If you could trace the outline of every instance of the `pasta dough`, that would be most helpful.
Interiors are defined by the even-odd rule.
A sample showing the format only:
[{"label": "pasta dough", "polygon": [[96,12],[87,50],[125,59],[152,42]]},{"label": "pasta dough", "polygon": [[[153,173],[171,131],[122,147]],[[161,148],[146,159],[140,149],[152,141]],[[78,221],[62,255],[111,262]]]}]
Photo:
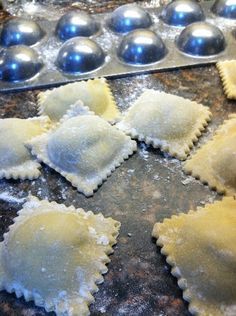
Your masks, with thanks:
[{"label": "pasta dough", "polygon": [[173,267],[171,273],[178,278],[178,284],[183,290],[183,296],[189,303],[189,309],[192,314],[204,316],[231,316],[236,314],[236,228],[236,200],[232,197],[225,197],[222,201],[218,201],[211,205],[206,205],[205,208],[200,208],[195,212],[191,211],[187,214],[180,214],[180,216],[174,216],[170,219],[165,219],[163,223],[156,223],[153,230],[153,235],[157,240],[157,245],[162,246],[161,253],[167,256],[167,262]]},{"label": "pasta dough", "polygon": [[68,119],[72,118],[73,117],[84,115],[95,115],[95,113],[89,110],[89,108],[83,105],[82,101],[78,101],[74,104],[73,104],[63,117],[60,120],[57,124],[59,125]]},{"label": "pasta dough", "polygon": [[108,269],[105,264],[110,261],[107,255],[113,252],[112,246],[116,243],[120,223],[110,218],[104,218],[102,214],[95,215],[91,212],[86,212],[82,209],[77,209],[53,202],[40,201],[36,198],[31,197],[20,212],[9,232],[4,235],[4,241],[0,243],[0,289],[15,293],[17,297],[24,296],[26,301],[33,300],[37,306],[43,306],[48,312],[53,311],[59,316],[82,316],[89,315],[88,305],[95,300],[91,294],[98,290],[96,284],[103,282],[102,274],[106,273]]},{"label": "pasta dough", "polygon": [[54,89],[39,93],[38,97],[39,113],[41,115],[48,115],[53,122],[57,122],[63,117],[73,104],[79,100],[92,111],[106,120],[110,122],[115,122],[118,118],[120,114],[118,109],[115,103],[112,93],[109,86],[107,82],[104,78],[91,80],[78,82],[65,85]]},{"label": "pasta dough", "polygon": [[184,172],[192,174],[196,178],[200,178],[201,182],[206,183],[212,188],[217,190],[220,193],[224,193],[228,195],[232,195],[236,193],[236,114],[232,114],[217,131],[213,139],[204,145],[188,160],[186,162],[184,166]]},{"label": "pasta dough", "polygon": [[208,108],[197,103],[177,96],[153,90],[146,90],[130,108],[124,116],[121,122],[117,123],[117,127],[125,132],[132,137],[151,145],[155,148],[159,148],[163,151],[167,152],[172,156],[174,156],[182,160],[185,159],[193,146],[193,144],[201,134],[210,119],[211,115]]},{"label": "pasta dough", "polygon": [[38,159],[56,170],[75,186],[81,192],[88,196],[93,195],[93,192],[111,173],[117,167],[135,151],[137,146],[135,141],[133,141],[127,136],[105,121],[97,116],[93,115],[84,115],[71,118],[65,121],[55,129],[30,141],[27,145],[32,149],[32,153],[36,155]]},{"label": "pasta dough", "polygon": [[218,70],[223,84],[223,88],[227,98],[230,99],[236,99],[236,61],[234,60],[230,60],[232,61],[226,61],[218,62],[216,65]]},{"label": "pasta dough", "polygon": [[30,179],[37,178],[40,173],[38,169],[40,168],[40,164],[34,160],[29,151],[24,145],[25,142],[36,136],[41,134],[46,131],[49,126],[49,119],[46,117],[34,118],[24,119],[14,118],[0,119],[0,178],[4,178],[25,179]]}]

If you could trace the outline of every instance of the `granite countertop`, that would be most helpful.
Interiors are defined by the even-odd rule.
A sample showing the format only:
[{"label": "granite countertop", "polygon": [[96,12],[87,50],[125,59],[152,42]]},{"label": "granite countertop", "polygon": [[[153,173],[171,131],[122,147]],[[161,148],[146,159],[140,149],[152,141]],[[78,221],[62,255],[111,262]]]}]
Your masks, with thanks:
[{"label": "granite countertop", "polygon": [[[43,164],[41,177],[33,181],[0,180],[0,227],[1,239],[21,207],[25,197],[30,193],[41,198],[46,198],[61,203],[94,211],[96,213],[101,212],[106,216],[111,216],[115,219],[119,220],[122,224],[117,246],[109,264],[109,271],[103,284],[99,285],[99,292],[95,294],[95,303],[90,306],[91,315],[160,316],[185,316],[189,315],[187,303],[182,300],[182,291],[178,288],[176,279],[170,275],[170,267],[150,236],[154,223],[172,215],[188,211],[220,197],[206,186],[184,175],[182,171],[180,162],[140,143],[138,152],[116,170],[90,199],[77,192],[63,177]],[[113,92],[119,107],[123,110],[140,94],[143,88],[153,88],[182,96],[209,106],[213,114],[213,118],[206,133],[201,137],[200,142],[206,141],[212,134],[218,125],[231,113],[236,112],[236,102],[227,100],[224,96],[219,76],[215,66],[198,67],[109,80]],[[37,115],[36,98],[38,91],[27,91],[29,92],[0,94],[0,118],[15,117],[25,118]],[[46,313],[43,308],[38,308],[32,303],[27,303],[22,299],[16,299],[15,295],[1,291],[0,296],[0,316],[18,315],[31,316],[54,315],[54,313]],[[93,11],[105,11],[125,2],[121,1],[99,1],[99,5],[94,1],[80,1],[81,8]],[[0,11],[0,20],[7,15]]]}]

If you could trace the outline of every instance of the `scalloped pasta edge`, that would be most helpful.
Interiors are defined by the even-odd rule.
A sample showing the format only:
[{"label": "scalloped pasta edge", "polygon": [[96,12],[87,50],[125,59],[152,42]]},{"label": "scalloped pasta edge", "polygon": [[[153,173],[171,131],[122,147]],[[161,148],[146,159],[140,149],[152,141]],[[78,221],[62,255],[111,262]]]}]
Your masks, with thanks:
[{"label": "scalloped pasta edge", "polygon": [[[80,101],[78,101],[72,105],[70,107],[67,111],[65,115],[61,118],[57,125],[58,126],[67,120],[73,117],[84,115],[95,115],[95,113],[88,108],[88,107],[84,105],[82,101],[78,100]],[[84,111],[84,113],[82,112],[81,114],[81,111]]]},{"label": "scalloped pasta edge", "polygon": [[163,222],[159,222],[155,223],[152,232],[152,237],[156,239],[156,245],[161,247],[161,254],[166,257],[166,261],[171,267],[171,274],[178,279],[177,280],[178,285],[183,292],[183,299],[189,303],[188,310],[194,315],[199,315],[204,312],[198,305],[195,300],[194,296],[188,288],[188,284],[187,280],[183,277],[179,268],[171,254],[167,249],[168,248],[162,238],[162,234],[158,232],[160,226],[164,225],[168,225],[168,222],[180,220],[185,217],[195,216],[196,213],[204,213],[211,209],[215,207],[215,205],[219,205],[223,202],[227,201],[235,200],[235,197],[232,196],[223,198],[222,200],[218,200],[213,203],[208,203],[203,207],[197,207],[196,211],[192,210],[189,210],[188,213],[180,213],[177,215],[173,215],[169,218],[164,218]]},{"label": "scalloped pasta edge", "polygon": [[[81,186],[81,182],[75,174],[71,173],[65,172],[58,167],[49,160],[46,150],[46,145],[47,141],[46,139],[52,131],[56,130],[58,126],[56,125],[48,132],[40,135],[34,138],[29,142],[25,144],[31,151],[32,154],[37,157],[38,160],[46,164],[67,179],[72,185],[72,186],[76,187],[78,191],[82,193],[87,197],[91,197],[98,188],[112,173],[117,168],[126,160],[137,150],[137,146],[136,142],[131,139],[130,137],[124,134],[128,142],[124,144],[123,151],[124,151],[122,155],[113,161],[109,168],[105,168],[103,172],[98,176],[97,175],[98,180],[96,184],[91,189],[86,185]],[[34,144],[38,144],[40,148],[40,153],[34,149]],[[118,133],[122,133],[122,132],[117,129]],[[117,127],[111,126],[112,129]]]},{"label": "scalloped pasta edge", "polygon": [[222,137],[222,134],[226,126],[231,124],[232,120],[236,120],[236,114],[229,114],[228,119],[224,120],[223,124],[221,124],[215,132],[215,133],[210,140],[209,140],[205,143],[191,156],[189,158],[185,163],[183,167],[183,171],[187,174],[192,176],[196,179],[200,181],[202,183],[207,185],[210,189],[214,190],[218,193],[221,194],[232,195],[231,192],[214,177],[214,181],[209,181],[205,176],[194,171],[192,166],[187,166],[187,165],[198,153],[198,151],[200,151],[205,148],[204,147],[205,145],[209,146],[215,142],[218,139]]},{"label": "scalloped pasta edge", "polygon": [[236,80],[235,82],[235,86],[234,84],[230,82],[230,76],[227,72],[225,66],[230,64],[231,66],[232,64],[232,71],[235,70],[236,72],[236,60],[228,60],[224,61],[221,61],[217,63],[216,64],[222,83],[224,92],[227,98],[235,100],[236,98]]},{"label": "scalloped pasta edge", "polygon": [[[32,156],[32,160],[28,160],[21,164],[17,166],[6,168],[0,168],[0,179],[7,178],[5,179],[24,180],[28,179],[31,180],[38,178],[40,175],[40,170],[41,166],[35,159],[34,161]],[[42,129],[42,134],[44,133],[51,127],[51,123],[50,119],[46,116],[42,116],[40,117],[34,117],[25,119],[25,120],[30,121],[39,121]]]},{"label": "scalloped pasta edge", "polygon": [[[210,121],[211,121],[212,114],[209,109],[205,106],[196,102],[176,95],[176,97],[180,98],[186,101],[187,100],[194,104],[196,104],[201,107],[205,111],[205,115],[199,123],[195,128],[191,137],[187,143],[183,147],[183,151],[182,153],[175,151],[171,148],[173,144],[168,144],[168,141],[153,138],[149,137],[137,132],[136,128],[129,128],[122,120],[115,126],[121,130],[132,138],[141,141],[145,142],[147,145],[151,145],[153,148],[157,148],[164,152],[168,153],[169,155],[179,159],[180,160],[185,160],[189,154],[194,145],[198,140],[199,136],[200,137]],[[141,94],[131,107],[125,112],[123,116],[129,113],[130,110],[138,103],[140,98],[141,98],[142,94]],[[164,93],[157,90],[151,89],[147,89],[149,90],[156,91],[162,93]],[[146,89],[143,93],[148,90]]]},{"label": "scalloped pasta edge", "polygon": [[[119,234],[120,223],[110,217],[104,217],[102,213],[95,214],[91,211],[86,212],[81,208],[76,208],[72,205],[67,207],[63,204],[59,204],[54,201],[50,202],[47,200],[40,200],[33,196],[29,196],[26,203],[25,202],[21,210],[17,212],[18,216],[14,218],[13,223],[9,227],[9,231],[3,234],[4,239],[0,244],[0,252],[3,244],[8,242],[9,235],[16,230],[18,226],[27,219],[36,214],[40,214],[50,212],[50,210],[55,210],[58,212],[67,212],[92,216],[98,216],[110,222],[113,227],[113,230],[109,237],[109,244],[105,246],[103,257],[99,258],[100,262],[100,266],[97,273],[93,276],[92,283],[92,287],[88,291],[88,297],[83,299],[83,303],[87,308],[88,312],[82,316],[90,314],[88,307],[94,300],[93,294],[99,290],[97,285],[103,283],[104,279],[102,275],[108,272],[107,264],[111,261],[108,256],[114,252],[113,246],[117,243],[117,238]],[[5,290],[10,293],[16,293],[17,298],[24,297],[25,301],[34,301],[35,305],[44,308],[48,312],[54,311],[59,315],[64,315],[64,310],[60,311],[60,304],[61,300],[58,298],[51,302],[46,299],[44,300],[41,296],[26,289],[22,286],[15,283],[9,284],[5,284],[2,281],[0,285],[1,290]],[[44,205],[47,208],[43,209]]]},{"label": "scalloped pasta edge", "polygon": [[[115,101],[115,99],[112,93],[110,86],[107,81],[106,78],[100,77],[99,78],[89,79],[87,81],[83,80],[83,81],[69,83],[65,85],[41,92],[37,95],[38,114],[40,115],[44,115],[44,112],[45,108],[44,103],[47,97],[50,96],[50,93],[59,89],[60,89],[59,92],[64,90],[68,84],[73,84],[75,85],[80,83],[81,82],[91,82],[95,80],[98,80],[105,84],[105,88],[104,86],[105,91],[109,98],[109,109],[106,110],[103,115],[101,115],[95,114],[101,117],[107,121],[111,124],[115,124],[120,118],[120,112]],[[68,111],[73,105],[75,104],[71,104],[68,108]],[[108,115],[107,115],[110,111],[111,113],[112,114]],[[77,101],[80,101],[79,97]]]}]

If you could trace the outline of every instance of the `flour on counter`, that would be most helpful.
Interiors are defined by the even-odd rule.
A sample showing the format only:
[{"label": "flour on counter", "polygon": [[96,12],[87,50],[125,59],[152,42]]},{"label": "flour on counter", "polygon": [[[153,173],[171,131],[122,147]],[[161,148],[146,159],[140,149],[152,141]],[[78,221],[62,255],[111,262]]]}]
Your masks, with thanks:
[{"label": "flour on counter", "polygon": [[149,156],[149,152],[147,151],[148,147],[145,143],[140,143],[139,149],[138,152],[141,158],[145,159],[143,160],[148,160]]},{"label": "flour on counter", "polygon": [[11,203],[21,203],[25,202],[26,198],[19,198],[11,195],[9,192],[5,191],[6,192],[0,192],[0,200]]}]

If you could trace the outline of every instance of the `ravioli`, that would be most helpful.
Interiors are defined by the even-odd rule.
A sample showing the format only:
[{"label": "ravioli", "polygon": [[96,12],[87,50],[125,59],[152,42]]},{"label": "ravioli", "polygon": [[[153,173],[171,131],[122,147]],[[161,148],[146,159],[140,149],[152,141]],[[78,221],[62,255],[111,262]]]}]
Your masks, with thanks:
[{"label": "ravioli", "polygon": [[11,226],[9,232],[4,235],[4,241],[0,243],[0,288],[16,295],[18,297],[24,296],[26,301],[33,300],[37,306],[44,307],[47,312],[54,311],[59,316],[82,316],[89,315],[88,305],[94,301],[92,294],[98,290],[96,284],[104,282],[102,275],[108,271],[106,264],[110,261],[107,255],[113,252],[112,246],[116,243],[116,238],[118,234],[120,223],[110,218],[104,218],[102,214],[95,215],[90,211],[86,213],[83,209],[77,209],[53,202],[51,203],[45,200],[40,201],[32,196],[15,219],[15,223]]},{"label": "ravioli", "polygon": [[79,100],[92,111],[106,120],[113,123],[119,118],[120,113],[117,107],[113,96],[109,86],[105,78],[100,78],[86,81],[82,81],[69,84],[43,92],[38,93],[38,97],[39,115],[47,115],[54,122],[59,121],[66,113],[75,102]]},{"label": "ravioli", "polygon": [[200,208],[195,212],[191,211],[187,214],[181,214],[170,219],[165,219],[163,223],[156,223],[154,227],[152,235],[157,239],[157,245],[161,246],[161,253],[167,256],[167,261],[172,267],[171,273],[178,278],[178,285],[183,291],[183,298],[189,302],[189,310],[193,315],[211,316],[231,316],[236,314],[236,226],[236,201],[234,197],[225,197],[222,201],[218,201],[213,204]]},{"label": "ravioli", "polygon": [[90,109],[81,102],[83,101],[77,101],[76,103],[71,106],[69,110],[63,116],[57,124],[58,125],[59,125],[68,119],[72,118],[73,117],[84,115],[95,115],[95,113],[94,112],[89,110]]},{"label": "ravioli", "polygon": [[37,156],[38,160],[43,162],[54,169],[71,182],[73,186],[77,187],[78,191],[83,193],[87,196],[93,195],[93,193],[111,173],[117,167],[135,151],[137,147],[136,142],[132,140],[122,132],[99,117],[94,115],[84,115],[71,118],[65,121],[60,125],[51,131],[33,139],[27,144],[31,149],[33,154]]},{"label": "ravioli", "polygon": [[31,138],[44,133],[49,126],[50,125],[48,117],[36,117],[27,119],[13,118],[0,119],[0,178],[4,178],[23,179],[30,179],[37,178],[40,174],[40,170],[39,172],[40,165],[31,155],[28,149],[24,145],[25,142],[30,140]]},{"label": "ravioli", "polygon": [[236,193],[236,114],[232,114],[216,132],[212,140],[203,145],[189,160],[187,160],[184,166],[184,171],[189,174],[190,174],[196,178],[199,178],[201,182],[206,183],[213,189],[216,189],[218,193],[223,193],[227,195],[232,195]]},{"label": "ravioli", "polygon": [[232,60],[228,61],[229,60],[225,61],[219,62],[216,64],[218,70],[223,84],[223,88],[227,98],[230,99],[236,99],[236,60]]},{"label": "ravioli", "polygon": [[172,156],[176,157],[182,160],[186,159],[193,145],[201,134],[211,117],[211,114],[207,107],[197,103],[178,96],[165,93],[154,90],[146,90],[136,101],[125,114],[123,118],[117,125],[117,127],[132,137],[151,145],[155,148],[159,148],[163,151],[168,153]]}]

